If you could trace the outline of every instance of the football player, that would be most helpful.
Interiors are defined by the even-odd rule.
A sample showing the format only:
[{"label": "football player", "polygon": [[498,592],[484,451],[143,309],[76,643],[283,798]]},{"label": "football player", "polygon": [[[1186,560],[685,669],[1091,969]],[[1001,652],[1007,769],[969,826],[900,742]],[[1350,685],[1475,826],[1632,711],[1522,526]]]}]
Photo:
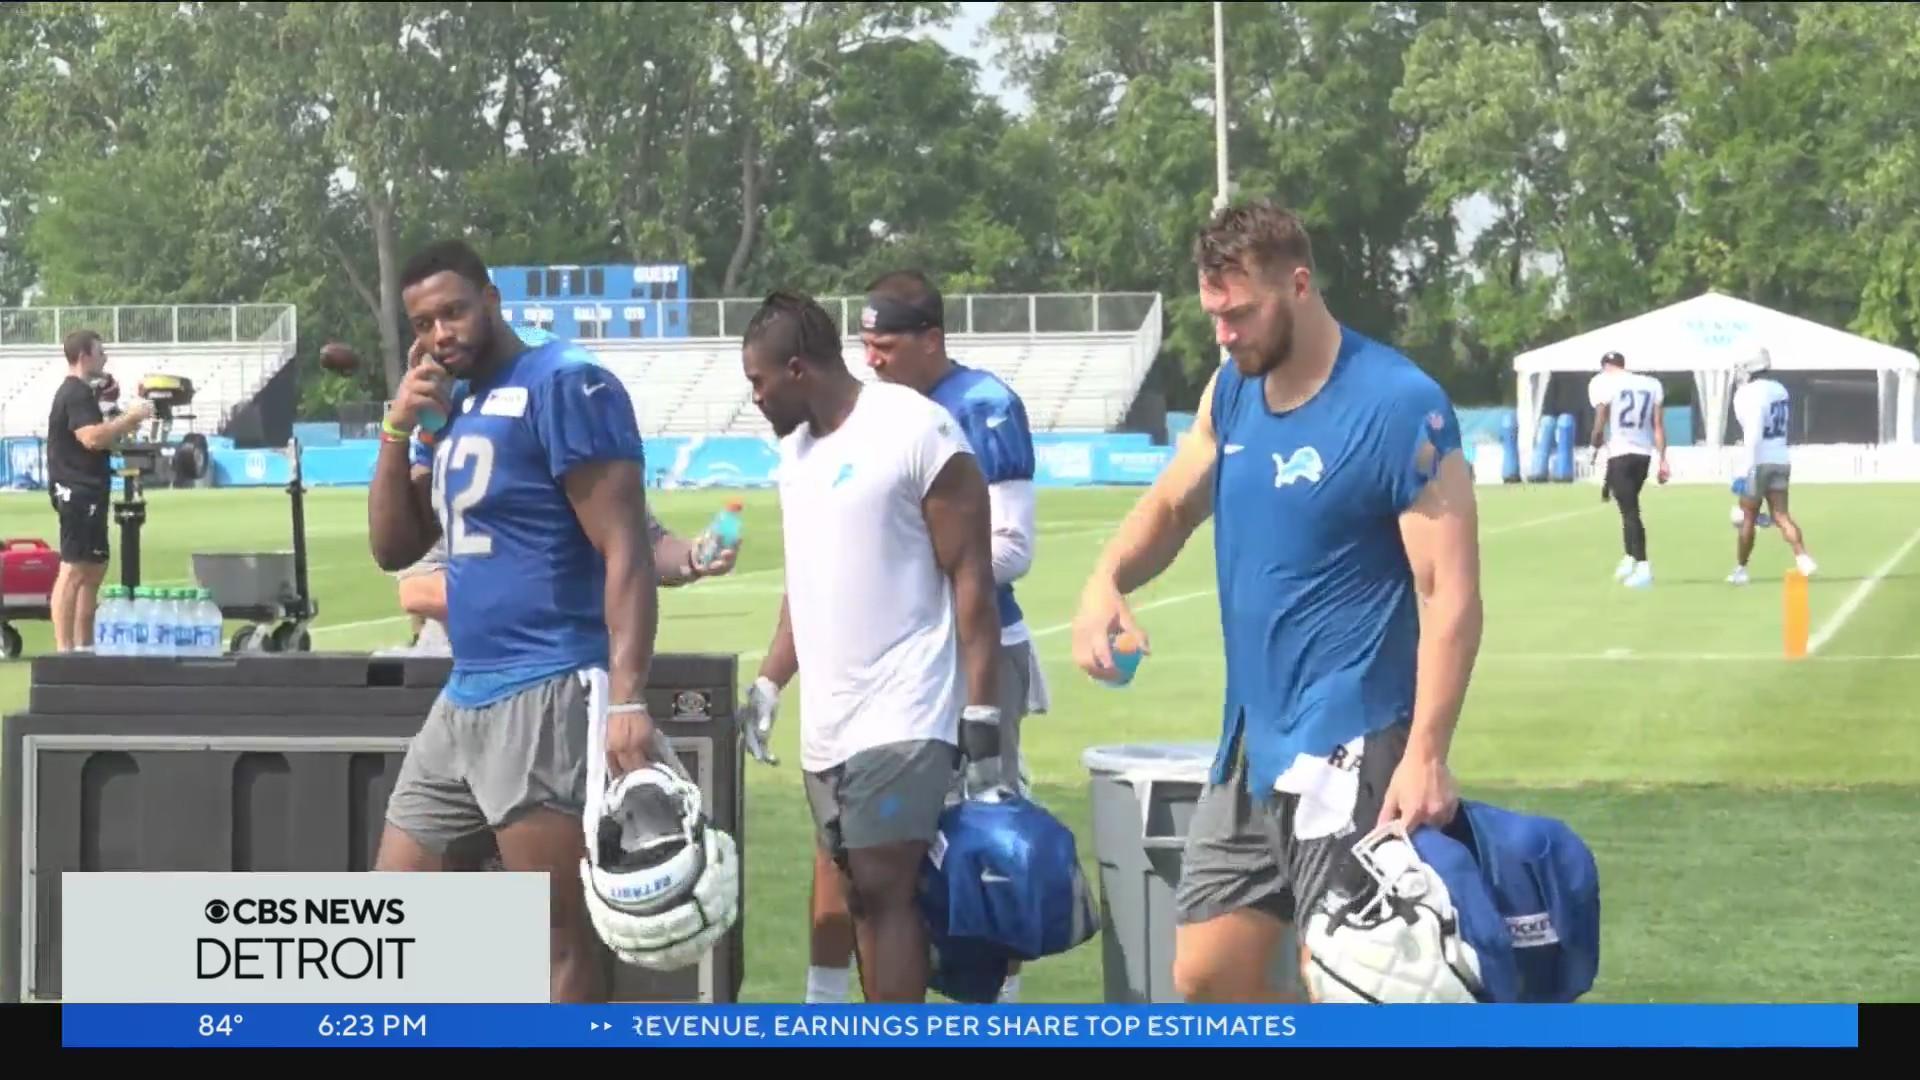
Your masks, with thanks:
[{"label": "football player", "polygon": [[[452,675],[408,750],[389,802],[376,870],[453,870],[455,843],[489,829],[506,870],[549,873],[553,1001],[605,1001],[605,979],[579,876],[583,856],[589,722],[603,717],[609,770],[616,776],[667,756],[642,703],[657,630],[657,582],[647,533],[642,444],[632,403],[622,384],[577,347],[559,340],[531,349],[506,325],[484,261],[463,242],[434,243],[409,260],[401,274],[402,299],[415,336],[409,370],[388,409],[369,504],[371,548],[378,565],[391,572],[410,566],[444,536],[447,552],[448,629],[454,662]],[[419,427],[429,412],[444,423],[434,432]]]},{"label": "football player", "polygon": [[1615,572],[1615,579],[1632,588],[1648,588],[1653,583],[1640,500],[1654,457],[1658,456],[1658,481],[1664,485],[1670,477],[1664,421],[1664,388],[1658,379],[1642,373],[1628,372],[1623,354],[1610,350],[1602,359],[1602,370],[1589,381],[1589,401],[1595,412],[1592,440],[1595,463],[1604,446],[1608,453],[1602,496],[1613,500],[1620,512],[1625,553]]},{"label": "football player", "polygon": [[[943,297],[930,280],[918,271],[896,271],[869,284],[860,330],[869,366],[882,381],[908,387],[937,401],[957,422],[975,454],[988,485],[991,514],[992,558],[1000,621],[998,687],[1001,716],[1001,757],[1019,771],[1019,726],[1026,713],[1047,710],[1047,688],[1012,584],[1027,573],[1035,556],[1035,453],[1024,402],[1006,383],[991,373],[961,365],[946,354]],[[805,1000],[812,1004],[846,1001],[853,944],[851,920],[831,862],[817,850],[812,899],[811,952]],[[1018,1001],[1018,965],[1000,990],[1001,1002]],[[765,685],[751,703],[755,712],[771,709],[775,689]]]},{"label": "football player", "polygon": [[[787,579],[778,625],[759,674],[773,693],[803,673],[801,728],[803,782],[816,826],[816,839],[847,897],[866,1002],[924,1002],[929,982],[928,934],[917,904],[919,872],[964,759],[968,790],[982,791],[1010,780],[998,748],[1000,620],[992,560],[990,497],[979,465],[950,413],[916,392],[882,382],[865,386],[846,368],[838,327],[816,301],[784,291],[771,295],[747,327],[742,364],[757,404],[781,440],[779,480]],[[760,716],[749,715],[749,740],[763,748],[767,732]]]},{"label": "football player", "polygon": [[1226,675],[1219,744],[1210,779],[1194,808],[1177,889],[1173,983],[1186,1000],[1200,1002],[1285,1001],[1290,991],[1268,980],[1290,925],[1307,916],[1331,887],[1352,893],[1366,879],[1351,850],[1356,837],[1396,821],[1409,831],[1450,820],[1459,800],[1447,757],[1478,648],[1482,624],[1475,499],[1454,410],[1442,388],[1405,355],[1340,324],[1324,305],[1307,230],[1292,212],[1264,201],[1221,208],[1195,239],[1200,302],[1231,358],[1210,380],[1191,431],[1166,469],[1125,519],[1084,588],[1073,631],[1076,664],[1099,680],[1116,679],[1112,642],[1124,630],[1151,650],[1124,597],[1165,571],[1200,524],[1211,515]]},{"label": "football player", "polygon": [[1727,580],[1734,585],[1749,584],[1748,563],[1753,550],[1761,504],[1763,499],[1780,534],[1794,552],[1797,569],[1810,578],[1818,568],[1806,549],[1803,532],[1789,511],[1790,456],[1789,451],[1790,395],[1776,379],[1758,377],[1772,368],[1770,353],[1764,347],[1735,370],[1737,387],[1733,399],[1733,413],[1741,428],[1746,451],[1743,473],[1746,481],[1739,495],[1743,518],[1737,534],[1737,566]]}]

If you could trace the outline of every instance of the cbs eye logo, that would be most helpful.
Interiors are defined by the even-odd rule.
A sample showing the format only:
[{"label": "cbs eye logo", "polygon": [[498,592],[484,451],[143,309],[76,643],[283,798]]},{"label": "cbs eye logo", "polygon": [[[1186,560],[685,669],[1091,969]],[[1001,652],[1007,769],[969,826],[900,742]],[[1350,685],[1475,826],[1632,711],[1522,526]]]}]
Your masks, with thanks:
[{"label": "cbs eye logo", "polygon": [[229,907],[226,903],[220,900],[214,900],[207,903],[205,907],[205,916],[208,922],[215,924],[220,924],[226,922],[230,914]]}]

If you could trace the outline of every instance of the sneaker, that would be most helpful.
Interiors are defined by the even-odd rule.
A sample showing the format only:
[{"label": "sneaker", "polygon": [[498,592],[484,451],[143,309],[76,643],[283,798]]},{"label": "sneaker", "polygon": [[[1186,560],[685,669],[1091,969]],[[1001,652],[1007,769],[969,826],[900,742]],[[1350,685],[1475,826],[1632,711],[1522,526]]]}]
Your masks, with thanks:
[{"label": "sneaker", "polygon": [[1630,556],[1625,555],[1613,574],[1615,581],[1623,581],[1631,575],[1635,568],[1635,560]]},{"label": "sneaker", "polygon": [[1737,586],[1744,586],[1750,583],[1747,567],[1741,566],[1735,569],[1726,579],[1727,583]]},{"label": "sneaker", "polygon": [[1803,575],[1811,578],[1817,570],[1817,563],[1808,555],[1801,555],[1796,557],[1796,566]]},{"label": "sneaker", "polygon": [[1638,563],[1623,583],[1626,587],[1639,589],[1650,588],[1653,583],[1653,575],[1648,563]]}]

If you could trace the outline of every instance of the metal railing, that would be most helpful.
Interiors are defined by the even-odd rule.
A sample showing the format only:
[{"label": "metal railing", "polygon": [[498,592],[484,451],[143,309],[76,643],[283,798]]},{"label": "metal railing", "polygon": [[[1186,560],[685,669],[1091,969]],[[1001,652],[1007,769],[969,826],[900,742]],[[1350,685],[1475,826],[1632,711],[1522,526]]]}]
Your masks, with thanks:
[{"label": "metal railing", "polygon": [[210,305],[149,305],[0,308],[0,346],[61,346],[66,333],[83,328],[96,330],[108,344],[177,344],[254,342],[293,345],[297,331],[295,308],[289,304],[214,304]]},{"label": "metal railing", "polygon": [[[763,302],[758,299],[699,299],[687,300],[526,301],[502,301],[503,315],[515,326],[539,326],[578,340],[739,338]],[[1014,334],[1129,333],[1137,330],[1160,309],[1159,293],[1066,293],[1062,294],[963,294],[944,297],[946,329],[949,334]],[[864,296],[817,298],[845,335],[858,335]]]}]

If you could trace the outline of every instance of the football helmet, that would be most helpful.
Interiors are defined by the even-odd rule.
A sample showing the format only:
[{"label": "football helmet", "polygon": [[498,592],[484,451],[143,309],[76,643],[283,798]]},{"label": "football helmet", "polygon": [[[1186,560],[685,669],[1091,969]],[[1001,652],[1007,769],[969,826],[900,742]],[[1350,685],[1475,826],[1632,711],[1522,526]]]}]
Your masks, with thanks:
[{"label": "football helmet", "polygon": [[650,763],[606,783],[604,683],[600,677],[590,707],[587,808],[583,818],[587,854],[580,866],[589,917],[599,937],[623,962],[663,972],[695,965],[733,925],[738,918],[741,881],[736,843],[728,833],[712,826],[704,815],[702,795],[657,729]]},{"label": "football helmet", "polygon": [[1465,938],[1450,889],[1440,873],[1420,857],[1400,822],[1375,829],[1355,845],[1352,852],[1366,876],[1366,883],[1354,896],[1332,889],[1305,922],[1303,941],[1309,953],[1304,973],[1313,1001],[1329,1003],[1477,1003],[1485,991],[1479,953]]},{"label": "football helmet", "polygon": [[1753,353],[1737,364],[1735,371],[1735,385],[1743,384],[1758,375],[1770,370],[1773,366],[1769,350],[1763,346],[1755,349]]}]

